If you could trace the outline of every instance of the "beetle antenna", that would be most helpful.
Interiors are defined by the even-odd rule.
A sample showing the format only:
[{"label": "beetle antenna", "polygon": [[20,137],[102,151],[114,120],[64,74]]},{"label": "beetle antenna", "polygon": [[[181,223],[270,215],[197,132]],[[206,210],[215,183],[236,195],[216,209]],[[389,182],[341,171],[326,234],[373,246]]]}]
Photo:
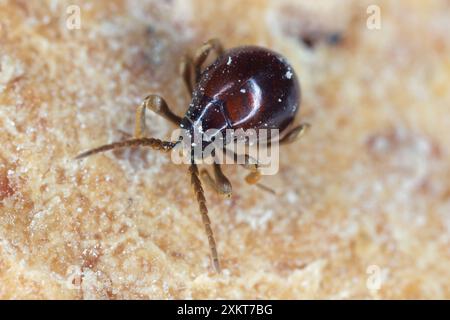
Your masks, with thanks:
[{"label": "beetle antenna", "polygon": [[205,229],[207,235],[214,267],[217,273],[220,273],[220,267],[217,249],[212,229],[210,220],[208,214],[208,210],[206,206],[206,201],[200,179],[199,178],[199,171],[197,166],[194,161],[192,161],[189,170],[191,177],[191,183],[195,192],[200,211]]},{"label": "beetle antenna", "polygon": [[151,147],[151,148],[156,150],[160,150],[164,152],[167,152],[174,148],[179,142],[162,141],[162,140],[154,138],[139,138],[135,139],[132,139],[113,143],[104,145],[87,151],[76,156],[75,159],[80,159],[99,153],[107,151],[112,150],[128,147],[145,146]]}]

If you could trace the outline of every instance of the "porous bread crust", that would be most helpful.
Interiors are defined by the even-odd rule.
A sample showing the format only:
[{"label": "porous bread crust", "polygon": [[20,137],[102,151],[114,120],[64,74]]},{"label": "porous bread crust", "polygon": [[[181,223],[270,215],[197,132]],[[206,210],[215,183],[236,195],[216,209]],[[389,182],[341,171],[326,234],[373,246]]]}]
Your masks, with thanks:
[{"label": "porous bread crust", "polygon": [[[163,298],[265,298],[286,299],[325,298],[450,298],[450,166],[449,157],[450,97],[449,1],[375,1],[381,9],[382,30],[368,30],[366,9],[374,1],[233,1],[46,1],[0,0],[0,288],[1,299],[29,298]],[[167,154],[135,150],[99,155],[83,161],[72,160],[80,151],[122,138],[120,130],[133,132],[135,107],[148,93],[159,93],[181,115],[190,101],[178,73],[178,63],[184,51],[193,50],[209,37],[219,37],[227,48],[245,44],[263,45],[285,55],[296,70],[302,85],[301,119],[312,124],[312,129],[301,141],[282,149],[280,173],[263,180],[280,194],[276,197],[243,183],[244,170],[230,165],[224,169],[233,184],[234,196],[225,201],[206,187],[210,215],[224,269],[220,276],[211,269],[207,242],[185,166],[171,164]],[[298,39],[309,28],[342,33],[344,41],[336,47],[320,43],[311,51]],[[173,127],[157,115],[148,114],[151,136],[168,139]],[[81,8],[81,30],[66,29],[67,6],[78,3]],[[379,266],[382,277],[380,290],[372,290],[368,267]]]}]

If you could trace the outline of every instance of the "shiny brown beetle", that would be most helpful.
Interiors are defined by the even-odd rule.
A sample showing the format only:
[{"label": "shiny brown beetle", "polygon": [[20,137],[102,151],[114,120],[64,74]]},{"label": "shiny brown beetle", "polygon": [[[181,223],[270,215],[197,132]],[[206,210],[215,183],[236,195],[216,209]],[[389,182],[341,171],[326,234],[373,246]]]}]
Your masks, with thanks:
[{"label": "shiny brown beetle", "polygon": [[[78,155],[77,160],[97,153],[120,148],[136,146],[145,146],[167,152],[172,150],[182,139],[175,142],[143,137],[145,130],[145,109],[150,109],[193,135],[199,130],[204,131],[212,128],[222,131],[228,129],[278,129],[280,133],[278,142],[282,144],[289,143],[302,135],[309,126],[305,123],[290,129],[299,108],[300,100],[300,89],[296,74],[292,68],[281,55],[264,48],[253,46],[240,47],[224,52],[219,41],[214,39],[205,43],[197,52],[193,59],[186,55],[181,64],[180,71],[188,90],[192,95],[192,101],[184,117],[179,117],[171,111],[163,98],[157,95],[149,95],[137,109],[136,116],[135,138],[101,146]],[[205,170],[199,171],[193,156],[189,168],[192,184],[196,195],[209,243],[214,267],[220,273],[220,265],[200,177],[220,194],[231,196],[232,185],[221,170],[220,164],[214,162],[214,178]],[[261,176],[256,165],[244,165],[252,171],[246,178],[246,182],[258,185],[267,190],[271,190],[257,182]],[[201,69],[208,56],[213,50],[217,55],[217,59],[204,70]],[[202,148],[208,143],[203,141]]]}]

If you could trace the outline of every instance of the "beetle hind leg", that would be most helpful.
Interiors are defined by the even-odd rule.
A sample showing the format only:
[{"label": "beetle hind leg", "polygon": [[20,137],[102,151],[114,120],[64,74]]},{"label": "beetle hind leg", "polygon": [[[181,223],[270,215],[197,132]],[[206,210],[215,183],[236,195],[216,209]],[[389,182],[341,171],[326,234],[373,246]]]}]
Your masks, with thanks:
[{"label": "beetle hind leg", "polygon": [[[242,165],[247,169],[251,171],[245,178],[245,181],[249,184],[255,185],[260,188],[273,194],[277,194],[274,190],[258,182],[261,178],[261,174],[258,169],[258,164],[253,164],[249,163],[249,156],[246,156],[246,163]],[[285,144],[289,144],[294,142],[298,140],[310,129],[311,125],[307,123],[303,123],[291,129],[283,138],[278,141],[280,145]]]},{"label": "beetle hind leg", "polygon": [[193,89],[194,89],[193,84],[193,78],[192,80],[193,74],[194,66],[192,58],[187,54],[185,54],[185,55],[181,60],[179,67],[179,72],[187,89],[190,96],[192,97]]},{"label": "beetle hind leg", "polygon": [[224,51],[220,40],[216,39],[210,39],[197,49],[193,59],[188,53],[184,55],[180,62],[179,68],[179,72],[182,78],[188,92],[191,97],[195,86],[200,79],[201,71],[203,65],[206,60],[211,52],[213,50],[216,54],[218,56],[222,55]]},{"label": "beetle hind leg", "polygon": [[298,140],[310,129],[311,125],[308,123],[303,123],[291,129],[283,138],[279,140],[279,145],[285,144],[289,144],[294,142]]},{"label": "beetle hind leg", "polygon": [[222,45],[219,39],[213,38],[204,43],[197,51],[194,58],[195,75],[196,83],[199,81],[203,64],[206,60],[211,52],[212,51],[216,52],[217,57],[221,56],[224,52],[223,46]]},{"label": "beetle hind leg", "polygon": [[267,192],[274,194],[276,194],[276,192],[271,188],[259,182],[261,178],[261,174],[256,165],[253,169],[249,169],[252,171],[250,173],[246,175],[245,179],[246,183],[251,184],[249,185],[254,185],[259,188]]},{"label": "beetle hind leg", "polygon": [[241,155],[241,156],[234,152],[233,151],[233,156],[235,163],[237,163],[239,158],[240,159],[244,159],[243,163],[240,163],[244,168],[250,171],[250,173],[246,175],[245,180],[247,184],[253,185],[267,192],[274,194],[277,194],[274,190],[267,186],[259,182],[261,178],[261,174],[258,168],[258,164],[257,161],[247,154]]}]

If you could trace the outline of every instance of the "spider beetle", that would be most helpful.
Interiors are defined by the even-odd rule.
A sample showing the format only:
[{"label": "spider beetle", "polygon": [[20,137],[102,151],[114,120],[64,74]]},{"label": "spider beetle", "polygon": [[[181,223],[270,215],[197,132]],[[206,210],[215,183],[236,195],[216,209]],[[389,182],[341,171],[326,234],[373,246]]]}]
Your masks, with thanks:
[{"label": "spider beetle", "polygon": [[[291,127],[300,105],[300,88],[295,72],[282,56],[265,48],[254,46],[244,46],[224,51],[219,39],[211,39],[198,49],[193,58],[186,54],[180,65],[180,73],[192,99],[186,114],[183,118],[172,112],[163,98],[157,95],[148,95],[137,109],[134,138],[101,146],[78,155],[77,160],[97,153],[124,147],[144,146],[165,152],[171,151],[180,141],[164,141],[154,138],[144,137],[145,126],[145,110],[150,109],[179,127],[194,133],[200,122],[203,130],[214,128],[222,131],[226,129],[278,129],[280,133],[278,143],[283,144],[292,142],[299,137],[309,128],[309,124],[305,123]],[[214,178],[204,169],[199,172],[197,165],[192,156],[189,168],[191,183],[195,193],[208,239],[213,263],[215,270],[220,273],[220,265],[200,177],[219,194],[230,196],[232,189],[231,183],[222,172],[220,164],[213,163]],[[246,177],[246,182],[271,190],[258,183],[260,175],[257,164],[251,165],[247,163],[243,166],[251,171]],[[203,70],[203,65],[208,57],[213,51],[218,58]]]}]

